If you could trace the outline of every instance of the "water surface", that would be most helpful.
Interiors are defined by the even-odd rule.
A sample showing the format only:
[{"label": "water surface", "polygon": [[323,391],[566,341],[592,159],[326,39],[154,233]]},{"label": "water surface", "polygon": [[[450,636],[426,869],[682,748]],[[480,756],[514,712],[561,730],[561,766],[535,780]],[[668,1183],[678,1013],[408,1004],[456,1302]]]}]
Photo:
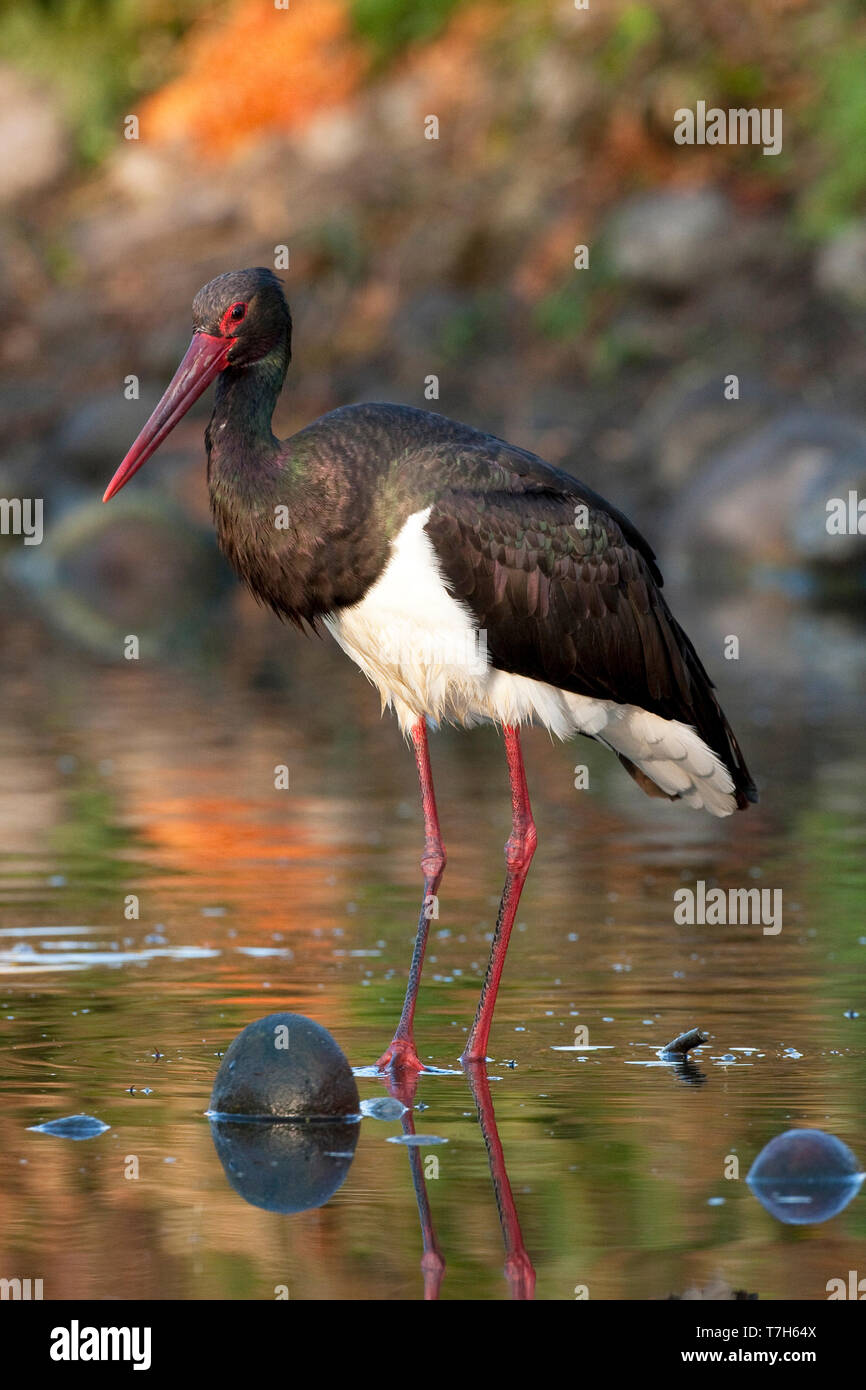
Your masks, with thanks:
[{"label": "water surface", "polygon": [[[346,1182],[325,1208],[287,1217],[248,1206],[226,1182],[204,1114],[221,1053],[246,1023],[273,1010],[298,1010],[328,1027],[357,1068],[376,1061],[398,1018],[417,914],[420,817],[411,756],[372,690],[334,647],[287,633],[264,614],[226,615],[186,665],[94,661],[7,602],[2,664],[5,698],[0,744],[0,1202],[0,1275],[43,1278],[45,1298],[269,1299],[283,1286],[292,1299],[417,1299],[424,1295],[422,1228],[445,1262],[441,1298],[507,1299],[504,1239],[517,1239],[502,1187],[505,1172],[539,1299],[654,1299],[719,1282],[769,1298],[826,1298],[826,1281],[866,1267],[866,1198],[820,1227],[785,1227],[761,1208],[743,1181],[756,1154],[774,1134],[801,1125],[829,1130],[866,1160],[866,913],[862,634],[837,619],[770,606],[686,614],[762,787],[762,806],[726,822],[642,797],[612,757],[587,741],[558,746],[536,730],[524,742],[540,843],[512,942],[492,1036],[491,1103],[483,1128],[465,1075],[421,1076],[411,1117],[416,1132],[448,1141],[407,1149],[400,1120],[365,1119]],[[431,741],[448,862],[418,1010],[419,1052],[439,1068],[454,1070],[474,1008],[501,885],[509,803],[502,751],[492,730],[444,731]],[[673,922],[673,892],[700,879],[726,887],[782,888],[785,924],[775,937],[754,926],[685,926]],[[692,1025],[711,1034],[688,1074],[659,1063],[654,1050]],[[30,1126],[84,1112],[111,1127],[85,1143],[30,1131]],[[740,632],[743,655],[736,668],[712,657],[728,631]],[[359,1078],[362,1098],[387,1094],[376,1078]],[[574,789],[574,766],[589,765],[590,790]],[[278,764],[289,767],[289,791],[273,787]]]}]

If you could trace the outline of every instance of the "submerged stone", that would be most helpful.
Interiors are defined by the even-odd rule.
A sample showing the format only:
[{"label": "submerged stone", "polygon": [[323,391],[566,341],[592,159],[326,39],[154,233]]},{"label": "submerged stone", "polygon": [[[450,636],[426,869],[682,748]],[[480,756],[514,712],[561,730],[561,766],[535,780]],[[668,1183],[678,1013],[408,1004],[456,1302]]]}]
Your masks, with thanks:
[{"label": "submerged stone", "polygon": [[405,1112],[407,1107],[394,1097],[386,1096],[362,1101],[360,1107],[362,1115],[382,1121],[392,1121],[401,1117]]},{"label": "submerged stone", "polygon": [[83,1140],[96,1137],[108,1130],[110,1126],[93,1117],[83,1114],[77,1114],[27,1128],[33,1132],[45,1133],[74,1140]]},{"label": "submerged stone", "polygon": [[847,1206],[862,1185],[864,1175],[853,1152],[837,1137],[813,1129],[795,1129],[777,1136],[767,1144],[757,1157],[747,1177],[747,1182],[754,1194],[769,1213],[784,1224],[815,1224],[831,1219]]}]

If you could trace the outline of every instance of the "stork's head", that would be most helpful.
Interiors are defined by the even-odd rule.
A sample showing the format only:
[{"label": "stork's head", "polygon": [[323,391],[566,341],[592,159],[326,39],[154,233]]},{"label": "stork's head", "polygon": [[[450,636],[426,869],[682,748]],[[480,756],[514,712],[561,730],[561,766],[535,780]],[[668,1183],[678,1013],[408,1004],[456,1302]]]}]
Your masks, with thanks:
[{"label": "stork's head", "polygon": [[278,353],[283,372],[291,354],[291,317],[280,282],[271,270],[261,267],[222,274],[203,287],[193,299],[193,339],[164,395],[121,464],[105,492],[103,500],[108,501],[151,456],[210,383],[226,368],[251,368]]}]

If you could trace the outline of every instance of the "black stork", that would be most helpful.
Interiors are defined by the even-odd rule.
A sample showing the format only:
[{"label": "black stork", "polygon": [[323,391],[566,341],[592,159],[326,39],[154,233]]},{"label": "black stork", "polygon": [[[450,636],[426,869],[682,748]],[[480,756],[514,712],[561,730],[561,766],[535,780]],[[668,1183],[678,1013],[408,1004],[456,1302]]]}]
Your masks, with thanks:
[{"label": "black stork", "polygon": [[668,608],[653,550],[628,519],[593,490],[527,451],[437,414],[401,405],[372,403],[337,408],[282,442],[272,435],[271,418],[290,363],[292,322],[280,281],[269,269],[259,268],[220,274],[193,299],[193,338],[175,376],[104,493],[108,501],[156,450],[191,405],[216,378],[214,411],[206,432],[209,494],[220,546],[243,582],[284,621],[328,630],[371,681],[414,745],[424,816],[424,895],[402,1016],[379,1068],[424,1070],[414,1045],[413,1020],[431,913],[446,863],[428,754],[428,724],[493,722],[502,728],[511,787],[512,827],[505,851],[507,874],[480,999],[461,1061],[483,1062],[513,921],[536,843],[520,741],[520,726],[537,721],[562,739],[581,732],[609,747],[643,791],[726,816],[758,798],[743,757],[693,645]]}]

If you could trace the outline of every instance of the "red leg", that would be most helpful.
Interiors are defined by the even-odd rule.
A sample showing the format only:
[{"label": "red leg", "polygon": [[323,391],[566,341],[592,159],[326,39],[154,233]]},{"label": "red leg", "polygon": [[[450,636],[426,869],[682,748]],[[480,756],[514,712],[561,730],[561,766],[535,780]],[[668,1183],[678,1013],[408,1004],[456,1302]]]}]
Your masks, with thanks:
[{"label": "red leg", "polygon": [[433,907],[431,900],[437,894],[446,863],[446,856],[439,825],[429,756],[426,723],[422,718],[411,730],[420,784],[425,832],[425,843],[421,866],[424,877],[424,893],[402,1014],[392,1043],[377,1063],[379,1069],[409,1067],[417,1071],[423,1070],[423,1065],[418,1058],[413,1037],[413,1019]]},{"label": "red leg", "polygon": [[511,787],[512,807],[512,831],[505,848],[507,875],[492,943],[490,959],[474,1021],[461,1060],[465,1063],[485,1061],[490,1030],[498,990],[510,937],[523,886],[537,844],[537,836],[530,806],[518,728],[505,725],[503,731]]}]

